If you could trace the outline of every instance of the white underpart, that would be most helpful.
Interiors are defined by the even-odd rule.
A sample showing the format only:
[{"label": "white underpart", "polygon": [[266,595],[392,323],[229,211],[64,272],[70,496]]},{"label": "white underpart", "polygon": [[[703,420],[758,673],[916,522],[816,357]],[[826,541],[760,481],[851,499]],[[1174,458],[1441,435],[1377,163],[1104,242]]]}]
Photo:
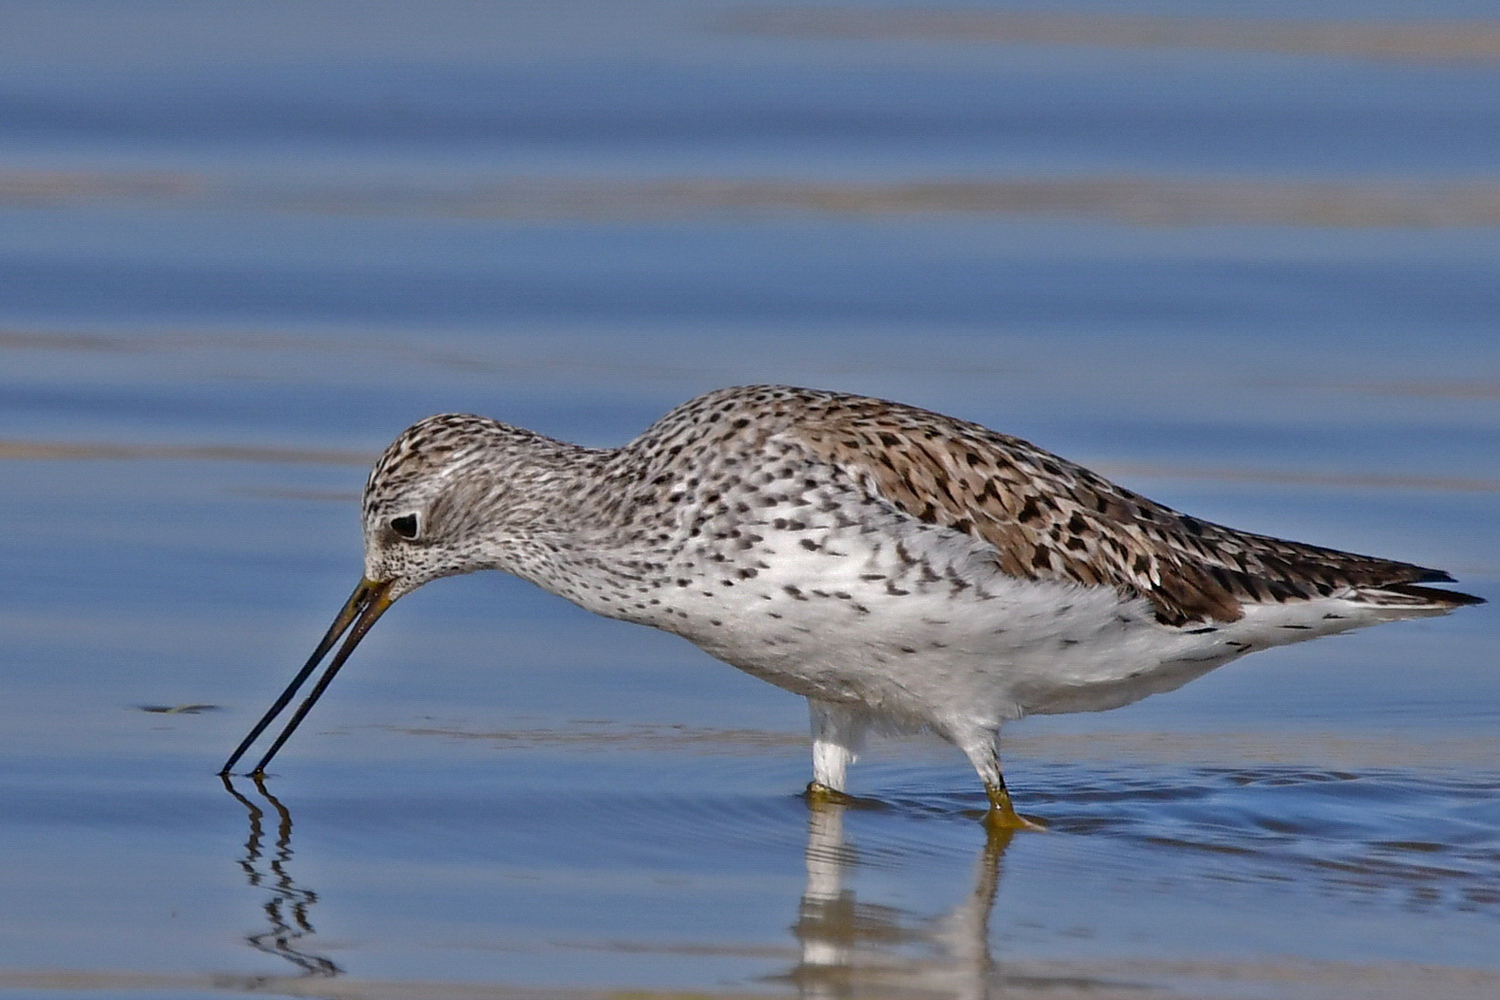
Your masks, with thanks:
[{"label": "white underpart", "polygon": [[685,563],[670,568],[693,585],[661,591],[665,604],[659,613],[633,616],[574,597],[592,610],[640,621],[681,634],[714,656],[810,700],[815,781],[841,791],[868,726],[932,730],[961,748],[987,784],[1000,781],[995,741],[1001,723],[1026,715],[1105,710],[1168,691],[1246,653],[1398,618],[1442,612],[1436,607],[1379,605],[1379,593],[1246,606],[1239,622],[1161,625],[1145,598],[1125,598],[1113,587],[1017,579],[1002,573],[988,545],[954,531],[930,525],[882,524],[872,515],[855,527],[810,523],[801,531],[770,532],[754,554],[763,567],[752,579],[733,578],[730,567]]}]

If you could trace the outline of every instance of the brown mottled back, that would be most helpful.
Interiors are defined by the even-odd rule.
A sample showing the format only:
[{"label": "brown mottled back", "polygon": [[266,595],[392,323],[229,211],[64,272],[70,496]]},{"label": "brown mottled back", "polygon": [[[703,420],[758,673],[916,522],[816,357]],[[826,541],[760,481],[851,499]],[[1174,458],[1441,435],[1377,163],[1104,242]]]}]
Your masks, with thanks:
[{"label": "brown mottled back", "polygon": [[887,401],[809,390],[780,390],[796,394],[803,418],[785,432],[804,443],[812,456],[842,468],[868,490],[916,518],[961,530],[994,546],[1003,571],[1018,578],[1067,580],[1089,585],[1111,585],[1150,599],[1160,620],[1172,625],[1202,620],[1233,621],[1243,616],[1242,602],[1280,602],[1335,594],[1352,588],[1381,587],[1449,578],[1441,571],[1238,531],[1176,512],[1022,440],[943,415]]}]

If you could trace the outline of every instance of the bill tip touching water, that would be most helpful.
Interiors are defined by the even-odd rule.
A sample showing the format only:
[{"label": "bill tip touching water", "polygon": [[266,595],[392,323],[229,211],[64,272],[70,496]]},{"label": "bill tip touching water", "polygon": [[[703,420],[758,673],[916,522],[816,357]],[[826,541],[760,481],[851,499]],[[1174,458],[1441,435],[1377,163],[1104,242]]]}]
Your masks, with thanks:
[{"label": "bill tip touching water", "polygon": [[838,796],[871,724],[934,731],[964,752],[987,789],[992,827],[1033,826],[1013,808],[1001,771],[997,740],[1002,724],[1025,715],[1104,710],[1174,688],[1246,653],[1387,621],[1444,613],[1482,598],[1427,585],[1452,581],[1440,570],[1247,533],[1178,513],[1017,438],[915,407],[853,395],[781,386],[748,386],[715,391],[682,404],[622,448],[588,449],[475,415],[447,414],[426,418],[399,435],[370,472],[362,503],[365,561],[362,579],[303,668],[225,763],[226,774],[288,705],[342,636],[344,643],[253,770],[261,774],[386,608],[432,579],[487,569],[510,572],[601,615],[672,631],[744,671],[807,698],[813,722],[813,796]]}]

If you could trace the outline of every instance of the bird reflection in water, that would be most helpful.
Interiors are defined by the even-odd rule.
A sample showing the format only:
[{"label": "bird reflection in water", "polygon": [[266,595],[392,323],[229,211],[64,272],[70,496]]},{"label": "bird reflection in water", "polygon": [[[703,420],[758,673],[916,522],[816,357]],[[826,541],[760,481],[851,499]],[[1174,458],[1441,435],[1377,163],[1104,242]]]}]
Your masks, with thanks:
[{"label": "bird reflection in water", "polygon": [[264,851],[266,809],[236,789],[228,777],[221,778],[228,792],[246,808],[250,822],[244,857],[239,862],[251,887],[270,890],[270,896],[262,906],[270,928],[245,938],[258,951],[286,960],[299,969],[304,977],[333,977],[344,971],[330,959],[299,948],[315,931],[309,919],[309,911],[318,899],[316,892],[298,886],[287,869],[293,854],[291,845],[292,817],[287,807],[268,791],[260,778],[253,779],[256,793],[276,813],[276,838],[273,850],[268,856]]},{"label": "bird reflection in water", "polygon": [[[858,864],[857,852],[846,843],[844,832],[845,804],[838,802],[810,803],[805,858],[807,879],[793,933],[800,945],[800,960],[787,977],[805,1000],[843,1000],[870,995],[918,995],[946,1000],[985,1000],[998,981],[989,947],[989,920],[997,891],[1001,859],[1014,831],[996,830],[988,838],[978,860],[972,889],[962,902],[940,918],[913,922],[904,910],[859,902],[845,885],[846,874]],[[269,928],[245,938],[252,948],[292,963],[304,978],[333,977],[344,972],[337,964],[302,947],[315,932],[308,913],[318,899],[316,892],[298,886],[290,873],[292,818],[288,809],[255,778],[255,793],[277,817],[274,848],[265,850],[267,810],[224,778],[224,787],[248,812],[249,831],[240,865],[251,887],[270,890],[263,909]]]},{"label": "bird reflection in water", "polygon": [[995,980],[989,946],[989,920],[997,889],[1002,855],[1015,831],[997,829],[990,835],[977,864],[974,887],[966,899],[942,917],[911,926],[902,910],[856,902],[853,892],[844,887],[845,872],[857,862],[857,855],[843,839],[844,804],[814,803],[809,812],[809,834],[806,852],[807,883],[793,931],[801,946],[801,960],[789,977],[805,1000],[839,1000],[870,995],[917,995],[955,1000],[980,1000],[989,996]]}]

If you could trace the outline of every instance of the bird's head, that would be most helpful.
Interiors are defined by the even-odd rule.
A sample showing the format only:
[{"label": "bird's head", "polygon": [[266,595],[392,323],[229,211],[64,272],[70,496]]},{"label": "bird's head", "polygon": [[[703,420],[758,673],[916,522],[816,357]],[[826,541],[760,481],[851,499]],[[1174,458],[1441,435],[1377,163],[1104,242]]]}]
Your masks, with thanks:
[{"label": "bird's head", "polygon": [[383,589],[391,602],[432,580],[503,565],[504,544],[511,536],[524,533],[525,503],[518,503],[527,479],[525,452],[536,436],[486,418],[463,414],[443,414],[418,421],[394,440],[372,469],[363,493],[364,580]]},{"label": "bird's head", "polygon": [[370,628],[396,600],[434,579],[490,568],[518,571],[537,548],[536,539],[557,517],[558,495],[583,450],[481,416],[445,414],[423,419],[402,432],[377,461],[367,481],[363,496],[364,576],[301,671],[238,748],[222,770],[225,775],[284,707],[343,635],[348,635],[314,688],[252,773],[259,774],[291,734]]}]

